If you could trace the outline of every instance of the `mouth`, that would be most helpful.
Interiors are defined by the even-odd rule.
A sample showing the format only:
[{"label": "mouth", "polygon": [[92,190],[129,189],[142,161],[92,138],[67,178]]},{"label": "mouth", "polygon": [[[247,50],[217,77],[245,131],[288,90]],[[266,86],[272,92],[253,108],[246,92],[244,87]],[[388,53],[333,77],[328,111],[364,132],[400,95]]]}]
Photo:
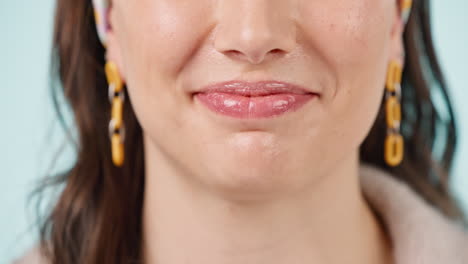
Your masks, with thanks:
[{"label": "mouth", "polygon": [[319,94],[303,87],[289,83],[274,81],[249,82],[239,81],[231,81],[229,82],[221,83],[208,86],[194,93],[194,96],[197,100],[214,113],[235,118],[244,119],[270,118],[279,116],[289,112],[295,112],[313,99],[319,97]]}]

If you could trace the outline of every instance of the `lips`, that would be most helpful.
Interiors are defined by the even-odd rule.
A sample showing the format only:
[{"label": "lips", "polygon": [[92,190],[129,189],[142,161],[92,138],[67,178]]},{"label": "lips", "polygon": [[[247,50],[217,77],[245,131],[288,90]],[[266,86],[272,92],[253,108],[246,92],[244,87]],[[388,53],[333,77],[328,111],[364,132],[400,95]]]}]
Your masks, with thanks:
[{"label": "lips", "polygon": [[309,101],[318,96],[318,94],[310,91],[300,86],[295,85],[283,82],[273,81],[252,82],[236,81],[222,83],[208,86],[201,90],[195,93],[195,98],[210,110],[218,114],[236,118],[246,119],[263,118],[269,118],[296,111],[303,106]]}]

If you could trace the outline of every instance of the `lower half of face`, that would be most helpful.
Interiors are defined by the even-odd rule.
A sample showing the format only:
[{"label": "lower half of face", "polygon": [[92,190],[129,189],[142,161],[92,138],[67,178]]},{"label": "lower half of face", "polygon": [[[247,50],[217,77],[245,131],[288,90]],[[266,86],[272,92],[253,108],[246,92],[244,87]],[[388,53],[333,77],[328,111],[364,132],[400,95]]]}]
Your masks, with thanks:
[{"label": "lower half of face", "polygon": [[[117,0],[114,17],[115,41],[118,45],[117,60],[121,62],[132,104],[149,144],[168,159],[177,160],[178,171],[189,171],[196,180],[224,191],[252,193],[280,191],[295,191],[330,173],[346,160],[357,156],[358,150],[374,121],[381,102],[386,68],[391,50],[391,32],[395,2],[388,0],[269,1],[173,0],[143,0],[131,4]],[[274,80],[297,84],[315,93],[300,106],[271,116],[273,102],[281,105],[281,99],[262,105],[266,99],[255,97],[226,97],[210,103],[223,104],[216,112],[195,93],[207,85],[231,80],[254,81]],[[238,116],[222,112],[240,102],[246,106]],[[268,113],[260,117],[259,112]]]}]

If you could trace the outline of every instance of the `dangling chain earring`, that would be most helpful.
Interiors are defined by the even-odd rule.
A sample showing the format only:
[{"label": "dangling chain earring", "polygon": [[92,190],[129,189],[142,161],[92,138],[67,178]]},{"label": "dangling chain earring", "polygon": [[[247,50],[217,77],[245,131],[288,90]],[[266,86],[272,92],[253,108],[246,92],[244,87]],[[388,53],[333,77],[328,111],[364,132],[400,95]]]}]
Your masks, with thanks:
[{"label": "dangling chain earring", "polygon": [[120,167],[123,165],[124,159],[124,151],[125,129],[123,121],[123,106],[125,98],[123,86],[123,82],[121,78],[116,65],[112,62],[107,62],[105,66],[105,71],[107,79],[109,86],[108,94],[111,105],[111,119],[109,125],[109,135],[111,143],[112,159],[115,166]]},{"label": "dangling chain earring", "polygon": [[385,160],[388,165],[393,167],[398,165],[402,162],[404,153],[404,142],[403,137],[400,133],[401,117],[401,92],[402,70],[402,66],[396,61],[391,61],[389,67],[387,75],[385,99],[386,97],[385,108],[386,113],[387,135],[385,141]]}]

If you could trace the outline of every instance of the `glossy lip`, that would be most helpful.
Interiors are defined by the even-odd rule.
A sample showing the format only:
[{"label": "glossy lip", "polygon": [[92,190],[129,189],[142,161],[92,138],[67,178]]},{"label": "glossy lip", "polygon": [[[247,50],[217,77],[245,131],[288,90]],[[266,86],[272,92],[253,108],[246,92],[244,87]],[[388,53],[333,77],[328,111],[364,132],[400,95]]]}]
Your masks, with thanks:
[{"label": "glossy lip", "polygon": [[247,82],[243,81],[231,81],[207,86],[193,95],[200,102],[216,113],[231,117],[243,119],[248,119],[269,118],[296,111],[312,99],[319,96],[317,93],[308,90],[300,86],[283,82],[273,81]]},{"label": "glossy lip", "polygon": [[251,82],[236,80],[232,80],[234,81],[230,81],[212,84],[204,87],[199,90],[194,92],[194,94],[201,93],[208,93],[212,92],[233,94],[243,96],[262,96],[276,94],[312,94],[319,95],[318,92],[307,89],[298,85],[280,81],[271,80],[265,81]]}]

